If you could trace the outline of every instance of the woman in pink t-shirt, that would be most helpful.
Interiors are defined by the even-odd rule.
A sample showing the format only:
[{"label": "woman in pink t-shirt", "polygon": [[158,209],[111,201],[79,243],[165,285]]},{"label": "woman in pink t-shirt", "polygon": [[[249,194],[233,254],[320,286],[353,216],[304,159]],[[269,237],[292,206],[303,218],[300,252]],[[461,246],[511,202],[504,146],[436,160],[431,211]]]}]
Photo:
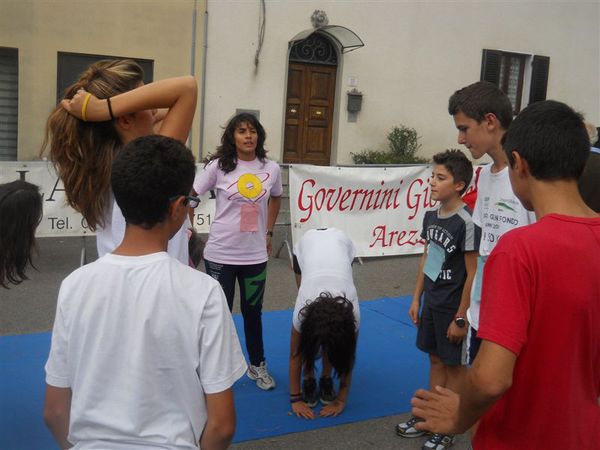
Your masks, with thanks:
[{"label": "woman in pink t-shirt", "polygon": [[204,251],[206,272],[221,283],[231,311],[233,304],[236,279],[240,288],[240,298],[247,349],[250,361],[247,374],[262,389],[266,390],[275,388],[275,381],[268,372],[264,354],[262,331],[262,305],[266,279],[266,264],[271,251],[271,240],[276,219],[279,211],[282,192],[280,166],[267,158],[264,144],[266,137],[265,130],[254,115],[242,112],[230,120],[221,138],[221,144],[214,155],[210,155],[203,171],[197,175],[194,185],[195,192],[200,196],[212,189],[216,192],[216,215],[211,225],[209,238]]}]

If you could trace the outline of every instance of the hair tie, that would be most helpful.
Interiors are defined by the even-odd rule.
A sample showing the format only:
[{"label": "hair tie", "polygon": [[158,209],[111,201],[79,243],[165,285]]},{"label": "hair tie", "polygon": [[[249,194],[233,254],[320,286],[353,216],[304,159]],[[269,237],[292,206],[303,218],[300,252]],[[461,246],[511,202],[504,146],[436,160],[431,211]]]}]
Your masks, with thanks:
[{"label": "hair tie", "polygon": [[108,97],[107,99],[106,97],[109,113],[111,121],[112,120],[116,119],[115,118],[114,114],[113,114],[111,102],[110,97]]},{"label": "hair tie", "polygon": [[91,93],[87,93],[84,100],[82,107],[81,116],[82,114],[82,119],[85,123],[86,119],[86,112],[89,101],[91,97]]}]

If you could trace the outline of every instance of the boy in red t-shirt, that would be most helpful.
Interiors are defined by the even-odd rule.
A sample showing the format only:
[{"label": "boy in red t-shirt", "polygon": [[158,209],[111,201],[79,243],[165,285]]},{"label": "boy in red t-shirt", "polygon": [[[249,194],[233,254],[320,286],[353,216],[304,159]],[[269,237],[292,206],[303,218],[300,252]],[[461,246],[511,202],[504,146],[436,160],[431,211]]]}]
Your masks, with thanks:
[{"label": "boy in red t-shirt", "polygon": [[535,211],[538,222],[506,233],[495,248],[485,265],[479,335],[484,341],[459,393],[437,386],[434,391],[418,390],[412,401],[414,415],[424,418],[416,427],[441,433],[462,433],[482,418],[473,440],[474,450],[554,448],[559,449],[598,449],[600,437],[600,217],[583,202],[577,187],[577,180],[583,170],[589,151],[589,143],[581,116],[566,105],[555,101],[533,103],[519,114],[505,135],[502,146],[508,157],[511,184],[516,195],[526,208]]}]

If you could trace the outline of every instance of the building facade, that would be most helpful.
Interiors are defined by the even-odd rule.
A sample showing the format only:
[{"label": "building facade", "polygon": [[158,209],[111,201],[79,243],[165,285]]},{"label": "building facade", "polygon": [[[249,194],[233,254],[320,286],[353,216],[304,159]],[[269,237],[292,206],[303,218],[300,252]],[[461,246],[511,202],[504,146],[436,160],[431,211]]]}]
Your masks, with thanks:
[{"label": "building facade", "polygon": [[484,78],[499,84],[509,94],[516,113],[534,99],[550,98],[567,102],[598,126],[600,119],[600,2],[576,0],[566,2],[441,1],[293,0],[0,0],[0,161],[38,159],[46,118],[61,97],[63,88],[89,62],[104,57],[132,57],[145,66],[148,81],[193,73],[200,87],[198,106],[189,144],[199,159],[216,150],[225,122],[239,110],[256,112],[268,132],[267,146],[271,158],[283,162],[331,165],[352,163],[351,154],[367,149],[381,150],[386,148],[386,136],[393,126],[405,125],[416,129],[420,137],[419,156],[427,157],[446,148],[457,147],[455,126],[447,112],[447,99],[457,89]]},{"label": "building facade", "polygon": [[[0,0],[0,160],[38,160],[47,117],[62,96],[65,87],[72,83],[83,68],[97,59],[121,57],[134,58],[142,63],[147,81],[182,75],[194,74],[201,84],[204,30],[205,0]],[[190,142],[192,147],[199,147],[200,114],[197,113]]]},{"label": "building facade", "polygon": [[[420,156],[428,157],[443,149],[458,146],[453,122],[447,111],[448,98],[457,89],[484,78],[500,84],[509,95],[517,112],[532,100],[550,98],[567,102],[594,123],[600,122],[600,41],[599,37],[600,3],[585,1],[558,2],[444,1],[280,1],[208,0],[206,107],[202,151],[205,156],[218,145],[222,125],[238,110],[255,111],[268,132],[267,146],[273,159],[280,161],[335,165],[352,163],[351,154],[367,149],[385,149],[386,135],[392,127],[402,124],[416,129],[421,138]],[[339,26],[338,30],[314,28],[311,18],[315,10],[324,11],[330,26]],[[343,47],[355,43],[356,36],[365,46]],[[293,39],[308,37],[300,46]]]}]

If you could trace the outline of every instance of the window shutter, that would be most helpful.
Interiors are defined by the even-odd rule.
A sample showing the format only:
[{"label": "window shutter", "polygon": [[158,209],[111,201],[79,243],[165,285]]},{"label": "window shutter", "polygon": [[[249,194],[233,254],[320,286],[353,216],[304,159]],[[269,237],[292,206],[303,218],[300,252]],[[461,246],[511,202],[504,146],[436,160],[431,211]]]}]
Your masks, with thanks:
[{"label": "window shutter", "polygon": [[0,161],[11,161],[17,159],[18,114],[18,50],[9,48],[0,48]]},{"label": "window shutter", "polygon": [[495,50],[491,50],[483,49],[481,72],[480,80],[484,81],[488,81],[495,84],[495,85],[499,85],[501,64],[501,58],[502,52]]},{"label": "window shutter", "polygon": [[532,67],[531,82],[529,104],[546,99],[550,57],[534,55],[532,63]]}]

